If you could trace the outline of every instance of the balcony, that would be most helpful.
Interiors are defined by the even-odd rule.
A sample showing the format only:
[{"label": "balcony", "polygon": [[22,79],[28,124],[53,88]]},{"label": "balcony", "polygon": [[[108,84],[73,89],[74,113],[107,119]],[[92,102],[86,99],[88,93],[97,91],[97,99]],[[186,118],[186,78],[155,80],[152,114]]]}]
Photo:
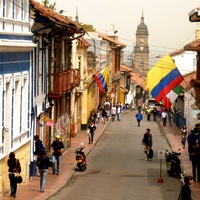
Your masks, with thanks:
[{"label": "balcony", "polygon": [[70,90],[74,89],[74,87],[78,87],[80,83],[80,70],[76,69],[69,69],[69,70],[61,72],[52,73],[48,74],[49,92],[48,96],[50,97],[48,98],[60,98],[58,97],[65,93],[70,92]]}]

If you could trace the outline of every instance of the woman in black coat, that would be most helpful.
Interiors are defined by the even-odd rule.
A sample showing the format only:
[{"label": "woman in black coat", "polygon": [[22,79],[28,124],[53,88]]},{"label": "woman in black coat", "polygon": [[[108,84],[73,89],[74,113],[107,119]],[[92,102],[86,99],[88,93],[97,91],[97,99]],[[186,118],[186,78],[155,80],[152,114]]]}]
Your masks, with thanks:
[{"label": "woman in black coat", "polygon": [[12,151],[9,155],[9,160],[8,158],[7,164],[9,168],[8,170],[9,174],[10,185],[10,189],[11,191],[10,196],[13,196],[14,198],[16,197],[17,187],[17,182],[15,180],[15,174],[18,173],[20,174],[21,172],[21,166],[19,160],[15,158],[15,153],[13,152]]}]

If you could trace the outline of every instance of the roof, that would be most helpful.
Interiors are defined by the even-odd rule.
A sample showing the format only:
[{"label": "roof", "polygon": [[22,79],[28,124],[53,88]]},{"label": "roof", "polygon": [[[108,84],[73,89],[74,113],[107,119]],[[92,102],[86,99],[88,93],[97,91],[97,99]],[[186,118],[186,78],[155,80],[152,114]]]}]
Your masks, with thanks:
[{"label": "roof", "polygon": [[189,13],[189,20],[192,22],[200,22],[200,17],[199,13],[200,11],[200,7],[198,7],[194,9]]},{"label": "roof", "polygon": [[91,46],[90,43],[86,42],[88,41],[86,40],[82,37],[81,37],[79,38],[78,39],[78,46],[82,46],[87,47]]},{"label": "roof", "polygon": [[105,34],[98,33],[98,36],[108,41],[120,46],[121,48],[125,48],[127,46],[125,44],[121,43],[117,40],[114,39],[109,36],[103,35]]},{"label": "roof", "polygon": [[120,71],[125,72],[132,72],[133,70],[133,69],[129,67],[124,65],[120,65]]},{"label": "roof", "polygon": [[191,86],[190,82],[192,79],[196,79],[196,72],[197,71],[193,72],[187,74],[183,76],[184,80],[180,85],[186,90],[190,88]]},{"label": "roof", "polygon": [[200,51],[200,39],[196,39],[198,40],[195,40],[189,43],[184,46],[184,49],[190,51]]},{"label": "roof", "polygon": [[140,73],[131,73],[131,82],[133,82],[141,86],[144,90],[148,90],[145,84],[146,80],[146,77],[144,76]]},{"label": "roof", "polygon": [[71,35],[77,33],[83,33],[84,31],[82,27],[69,18],[64,16],[45,6],[33,0],[30,0],[31,11],[30,15],[33,20],[34,18],[34,23],[32,27],[32,32],[41,32],[45,30],[45,33],[48,32],[52,31],[53,27],[55,29],[53,33],[57,32],[57,33],[61,30],[66,29],[63,33],[64,35],[67,34]]},{"label": "roof", "polygon": [[174,56],[184,52],[185,51],[186,51],[183,47],[175,51],[170,53],[169,55],[172,56]]}]

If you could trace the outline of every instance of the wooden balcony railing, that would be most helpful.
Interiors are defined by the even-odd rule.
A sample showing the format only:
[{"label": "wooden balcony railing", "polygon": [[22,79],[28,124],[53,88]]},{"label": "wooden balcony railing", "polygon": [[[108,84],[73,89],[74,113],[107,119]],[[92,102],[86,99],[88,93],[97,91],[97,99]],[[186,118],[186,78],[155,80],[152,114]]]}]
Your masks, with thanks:
[{"label": "wooden balcony railing", "polygon": [[56,98],[57,98],[64,93],[65,93],[73,89],[75,88],[73,87],[78,87],[80,83],[80,70],[76,69],[69,69],[69,70],[61,72],[53,73],[48,74],[49,92],[49,97]]}]

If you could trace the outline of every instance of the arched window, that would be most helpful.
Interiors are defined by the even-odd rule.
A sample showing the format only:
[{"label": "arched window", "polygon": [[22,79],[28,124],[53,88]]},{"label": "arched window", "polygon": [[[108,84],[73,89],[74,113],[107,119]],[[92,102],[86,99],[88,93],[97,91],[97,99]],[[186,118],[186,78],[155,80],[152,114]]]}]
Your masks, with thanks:
[{"label": "arched window", "polygon": [[142,58],[140,58],[139,62],[139,66],[142,67],[144,67],[144,59]]}]

